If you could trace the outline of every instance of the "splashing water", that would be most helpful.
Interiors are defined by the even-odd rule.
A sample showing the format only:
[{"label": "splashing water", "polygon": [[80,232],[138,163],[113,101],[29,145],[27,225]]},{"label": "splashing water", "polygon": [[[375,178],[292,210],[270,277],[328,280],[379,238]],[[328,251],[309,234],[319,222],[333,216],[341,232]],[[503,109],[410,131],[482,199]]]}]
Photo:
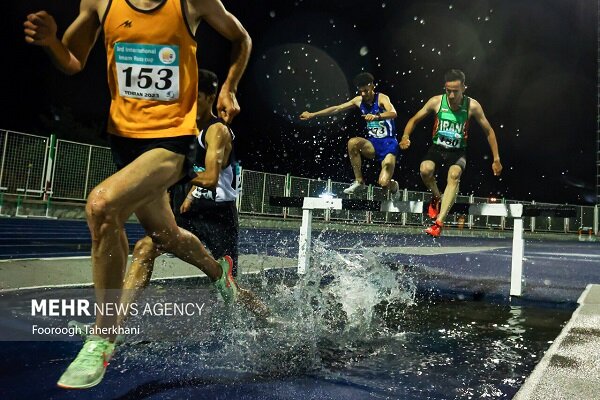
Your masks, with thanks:
[{"label": "splashing water", "polygon": [[327,243],[316,240],[313,252],[313,262],[306,275],[300,276],[286,271],[270,277],[264,272],[256,276],[244,278],[246,286],[250,286],[266,303],[272,311],[273,320],[267,324],[260,322],[246,311],[232,312],[223,305],[207,304],[212,310],[209,323],[191,331],[188,326],[180,329],[183,342],[159,342],[125,348],[121,355],[127,360],[138,360],[183,378],[201,373],[234,375],[238,380],[242,375],[291,376],[321,369],[322,357],[328,354],[355,348],[366,341],[391,335],[383,322],[390,304],[397,311],[399,307],[413,304],[416,286],[403,270],[394,270],[379,261],[376,255],[362,250],[344,254],[328,249]]}]

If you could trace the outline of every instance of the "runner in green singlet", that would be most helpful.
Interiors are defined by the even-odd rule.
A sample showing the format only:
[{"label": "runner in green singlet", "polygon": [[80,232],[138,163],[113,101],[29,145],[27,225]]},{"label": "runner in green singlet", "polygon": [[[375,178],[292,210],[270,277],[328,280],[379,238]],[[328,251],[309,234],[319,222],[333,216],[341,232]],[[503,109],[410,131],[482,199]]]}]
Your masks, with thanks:
[{"label": "runner in green singlet", "polygon": [[[461,70],[451,69],[445,75],[445,94],[432,97],[407,123],[399,147],[404,150],[410,146],[410,136],[414,130],[417,123],[431,113],[435,114],[435,121],[433,131],[433,143],[420,165],[420,174],[425,185],[432,192],[433,196],[428,208],[428,216],[434,220],[433,225],[424,231],[428,234],[435,237],[440,236],[444,221],[456,199],[458,193],[460,178],[466,166],[466,152],[469,123],[469,118],[474,117],[486,135],[493,157],[492,169],[495,176],[501,175],[502,167],[495,133],[487,119],[479,102],[464,95],[465,87],[465,75]],[[448,166],[447,185],[442,196],[438,188],[435,176],[437,166]]]}]

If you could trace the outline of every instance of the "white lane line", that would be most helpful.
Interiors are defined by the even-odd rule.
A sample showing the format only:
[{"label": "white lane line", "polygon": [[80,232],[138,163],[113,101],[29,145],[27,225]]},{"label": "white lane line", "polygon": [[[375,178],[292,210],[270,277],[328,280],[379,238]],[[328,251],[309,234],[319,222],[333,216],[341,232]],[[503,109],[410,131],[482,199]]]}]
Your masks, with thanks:
[{"label": "white lane line", "polygon": [[458,246],[434,247],[423,247],[419,246],[409,247],[398,247],[377,246],[373,247],[347,248],[340,248],[340,250],[359,251],[366,251],[364,250],[393,254],[424,255],[434,255],[451,254],[472,253],[481,252],[501,249],[510,249],[510,247],[500,246],[480,246],[462,247]]}]

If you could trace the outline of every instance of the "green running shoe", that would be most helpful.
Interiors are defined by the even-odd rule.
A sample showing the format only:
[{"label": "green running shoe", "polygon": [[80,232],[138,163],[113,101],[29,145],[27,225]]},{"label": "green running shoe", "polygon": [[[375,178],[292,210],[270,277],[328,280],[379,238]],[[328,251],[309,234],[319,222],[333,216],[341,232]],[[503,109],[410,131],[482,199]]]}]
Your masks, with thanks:
[{"label": "green running shoe", "polygon": [[231,303],[237,301],[238,291],[237,283],[236,283],[232,274],[233,262],[230,256],[225,256],[217,260],[222,269],[222,275],[214,284],[220,293],[225,303]]},{"label": "green running shoe", "polygon": [[114,352],[115,344],[106,339],[93,335],[89,335],[86,340],[82,349],[60,378],[57,384],[59,387],[67,389],[84,389],[92,387],[100,383],[104,375],[109,362]]}]

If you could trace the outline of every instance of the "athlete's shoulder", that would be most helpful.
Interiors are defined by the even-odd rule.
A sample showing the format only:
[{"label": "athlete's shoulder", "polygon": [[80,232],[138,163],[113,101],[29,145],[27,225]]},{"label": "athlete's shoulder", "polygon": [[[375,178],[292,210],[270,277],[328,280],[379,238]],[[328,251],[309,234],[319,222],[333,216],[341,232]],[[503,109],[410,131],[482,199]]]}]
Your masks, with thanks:
[{"label": "athlete's shoulder", "polygon": [[428,100],[424,106],[424,108],[431,112],[437,112],[440,108],[443,96],[444,95],[437,95],[432,97]]},{"label": "athlete's shoulder", "polygon": [[358,95],[348,101],[358,107],[360,107],[360,105],[362,102],[362,97]]},{"label": "athlete's shoulder", "polygon": [[226,142],[231,140],[231,132],[229,128],[226,124],[219,120],[213,123],[206,128],[205,136],[207,143],[213,140],[217,140],[220,142]]},{"label": "athlete's shoulder", "polygon": [[380,99],[385,99],[389,100],[389,96],[384,93],[380,92],[378,93],[379,95],[379,99],[382,100]]},{"label": "athlete's shoulder", "polygon": [[482,108],[481,104],[475,99],[471,97],[467,97],[468,104],[469,106],[469,110],[481,110]]}]

